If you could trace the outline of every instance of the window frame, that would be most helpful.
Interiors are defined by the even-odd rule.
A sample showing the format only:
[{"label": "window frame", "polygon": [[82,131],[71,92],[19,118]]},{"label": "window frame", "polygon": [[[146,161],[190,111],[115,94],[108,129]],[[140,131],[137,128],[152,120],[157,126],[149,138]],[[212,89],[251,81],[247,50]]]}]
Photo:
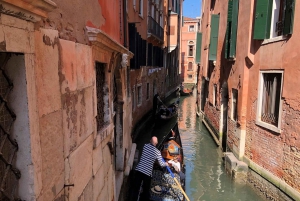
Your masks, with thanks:
[{"label": "window frame", "polygon": [[[193,71],[193,62],[189,61],[188,64],[187,72],[188,71]],[[192,65],[190,65],[190,64],[191,64]],[[190,67],[191,66],[191,69]]]},{"label": "window frame", "polygon": [[[188,32],[195,32],[195,25],[189,25],[189,27]],[[191,31],[191,27],[193,27],[193,30]]]},{"label": "window frame", "polygon": [[139,108],[142,104],[142,97],[143,99],[142,92],[142,84],[138,84],[137,87],[137,105]]},{"label": "window frame", "polygon": [[139,0],[139,16],[143,18],[143,0]]},{"label": "window frame", "polygon": [[[194,44],[192,45],[189,44],[188,47],[188,57],[193,57],[194,55]],[[192,46],[192,55],[190,55],[190,49]]]},{"label": "window frame", "polygon": [[232,99],[231,104],[231,120],[236,121],[237,123],[238,119],[238,90],[233,88],[232,87],[231,94]]},{"label": "window frame", "polygon": [[[254,21],[254,26],[253,39],[259,40],[274,39],[275,39],[273,42],[275,42],[277,38],[283,38],[280,36],[284,36],[291,35],[293,32],[294,21],[295,7],[295,0],[284,0],[286,1],[279,0],[280,8],[278,18],[281,16],[282,18],[282,23],[281,34],[279,35],[273,36],[274,26],[276,27],[276,25],[274,17],[274,1],[277,1],[275,0],[267,0],[266,2],[264,1],[258,1],[255,8],[255,15],[256,17]],[[280,4],[283,3],[283,5]],[[281,15],[280,14],[281,11]]]},{"label": "window frame", "polygon": [[[267,129],[275,132],[279,134],[281,133],[281,126],[282,108],[282,93],[284,77],[284,71],[278,70],[261,70],[259,73],[259,78],[258,93],[256,119],[256,125],[263,127]],[[279,102],[278,115],[278,125],[276,126],[268,123],[261,120],[262,103],[263,91],[263,87],[264,79],[263,75],[267,73],[273,73],[281,74],[281,80],[280,93],[279,98],[280,98]]]}]

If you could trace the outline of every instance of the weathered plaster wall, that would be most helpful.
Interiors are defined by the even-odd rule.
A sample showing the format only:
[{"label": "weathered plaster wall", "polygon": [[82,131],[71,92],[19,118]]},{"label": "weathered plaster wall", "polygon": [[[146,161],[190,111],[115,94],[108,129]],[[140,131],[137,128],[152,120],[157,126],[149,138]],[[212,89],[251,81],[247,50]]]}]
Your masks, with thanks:
[{"label": "weathered plaster wall", "polygon": [[[135,97],[131,97],[136,99],[135,100],[135,109],[133,109],[133,113],[132,125],[134,125],[148,112],[152,110],[153,104],[153,98],[155,94],[153,94],[154,89],[153,83],[155,82],[156,87],[156,91],[162,96],[165,92],[166,87],[165,86],[165,68],[158,68],[158,69],[147,67],[142,67],[141,69],[133,71],[131,71],[131,84],[132,88],[131,93],[134,87],[135,89]],[[137,105],[137,99],[138,95],[137,88],[140,84],[142,87],[142,103],[141,105]],[[149,99],[147,99],[147,83],[149,83]],[[152,72],[150,71],[155,70]],[[165,97],[160,97],[163,98]]]},{"label": "weathered plaster wall", "polygon": [[[47,19],[40,22],[38,26],[41,26],[45,28],[56,29],[59,33],[59,38],[85,44],[89,43],[85,33],[85,27],[88,26],[96,28],[103,30],[106,34],[110,35],[113,39],[122,44],[123,42],[123,25],[119,24],[121,23],[120,19],[123,18],[123,12],[122,1],[116,0],[109,1],[109,2],[100,0],[96,1],[89,1],[89,2],[77,0],[75,1],[65,1],[53,0],[57,5],[57,9],[49,13]],[[113,10],[116,12],[111,12]]]}]

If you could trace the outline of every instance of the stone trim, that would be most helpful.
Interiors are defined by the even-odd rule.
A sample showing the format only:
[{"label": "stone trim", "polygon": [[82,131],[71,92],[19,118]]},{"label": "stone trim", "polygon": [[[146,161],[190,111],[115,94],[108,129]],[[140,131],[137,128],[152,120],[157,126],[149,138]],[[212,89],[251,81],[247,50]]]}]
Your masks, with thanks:
[{"label": "stone trim", "polygon": [[292,198],[296,200],[300,200],[300,192],[293,188],[284,181],[259,165],[254,162],[250,159],[245,156],[244,155],[243,160],[247,165],[248,163],[249,168],[265,179],[269,182],[275,186],[283,192],[288,195]]},{"label": "stone trim", "polygon": [[26,1],[20,0],[1,0],[0,3],[0,13],[13,16],[24,20],[35,22],[39,21],[43,18],[47,18],[47,13],[50,12],[56,8],[57,8],[57,6],[53,1],[49,0],[37,0],[30,2],[32,3],[27,3]]},{"label": "stone trim", "polygon": [[128,49],[121,45],[116,41],[109,36],[101,30],[96,28],[86,26],[86,28],[89,40],[90,41],[92,45],[94,45],[102,49],[106,50],[110,52],[120,53],[127,54],[131,60],[132,57],[133,59],[134,54],[128,50]]}]

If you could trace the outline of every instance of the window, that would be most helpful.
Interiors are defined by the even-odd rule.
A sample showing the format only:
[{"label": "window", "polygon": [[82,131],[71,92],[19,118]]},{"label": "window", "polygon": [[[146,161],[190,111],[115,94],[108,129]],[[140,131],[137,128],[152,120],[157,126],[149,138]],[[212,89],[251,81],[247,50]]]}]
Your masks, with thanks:
[{"label": "window", "polygon": [[233,58],[233,60],[236,56],[236,46],[237,36],[238,16],[238,6],[239,1],[237,0],[229,0],[228,3],[228,8],[227,23],[225,49],[225,57],[226,59]]},{"label": "window", "polygon": [[105,78],[105,64],[101,63],[96,63],[96,85],[97,105],[97,115],[96,119],[97,123],[97,131],[98,131],[104,128],[109,122],[109,100],[108,87]]},{"label": "window", "polygon": [[231,112],[232,110],[231,116],[232,120],[237,121],[238,119],[237,111],[238,103],[238,90],[236,89],[232,89],[232,108]]},{"label": "window", "polygon": [[150,95],[149,92],[150,94],[149,90],[151,90],[149,88],[150,86],[148,82],[147,85],[147,89],[146,90],[147,94],[146,99],[148,100],[150,96]]},{"label": "window", "polygon": [[194,45],[189,45],[188,57],[189,56],[193,56],[194,52],[193,53]]},{"label": "window", "polygon": [[195,62],[197,63],[200,63],[201,61],[201,55],[202,39],[202,33],[198,32],[197,35],[196,50],[196,56],[195,60],[196,58]]},{"label": "window", "polygon": [[142,16],[143,16],[143,0],[139,0],[139,15]]},{"label": "window", "polygon": [[132,92],[132,109],[134,112],[136,105],[136,100],[135,97],[136,99],[135,94],[135,87],[134,85]]},{"label": "window", "polygon": [[217,53],[218,40],[219,22],[220,16],[216,14],[212,14],[211,17],[211,31],[210,36],[209,53],[209,60],[212,61],[216,61]]},{"label": "window", "polygon": [[295,0],[267,0],[263,1],[257,1],[256,5],[254,31],[254,39],[267,39],[289,34],[292,34],[293,30]]},{"label": "window", "polygon": [[189,32],[194,32],[195,30],[194,25],[190,25],[189,28]]},{"label": "window", "polygon": [[141,105],[142,103],[142,89],[141,85],[137,87],[137,105]]},{"label": "window", "polygon": [[193,79],[193,75],[189,74],[188,77],[188,79]]},{"label": "window", "polygon": [[192,62],[189,62],[188,65],[188,71],[192,71],[193,70],[193,66]]},{"label": "window", "polygon": [[214,86],[213,91],[213,105],[216,106],[217,106],[217,86],[215,83],[214,85],[213,88]]},{"label": "window", "polygon": [[276,132],[280,132],[280,121],[279,121],[281,113],[280,111],[281,107],[281,92],[282,86],[283,72],[279,71],[262,71],[260,74],[259,92],[258,97],[257,124],[261,126],[265,127]]}]

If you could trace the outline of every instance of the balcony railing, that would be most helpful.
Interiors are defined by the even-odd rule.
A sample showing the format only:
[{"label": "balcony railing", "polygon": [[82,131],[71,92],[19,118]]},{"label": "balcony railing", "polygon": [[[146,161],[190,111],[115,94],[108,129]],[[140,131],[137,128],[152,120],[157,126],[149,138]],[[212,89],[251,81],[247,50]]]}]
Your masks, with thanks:
[{"label": "balcony railing", "polygon": [[164,36],[164,32],[162,27],[150,16],[148,16],[148,33],[149,33],[157,37],[158,39],[163,40]]}]

